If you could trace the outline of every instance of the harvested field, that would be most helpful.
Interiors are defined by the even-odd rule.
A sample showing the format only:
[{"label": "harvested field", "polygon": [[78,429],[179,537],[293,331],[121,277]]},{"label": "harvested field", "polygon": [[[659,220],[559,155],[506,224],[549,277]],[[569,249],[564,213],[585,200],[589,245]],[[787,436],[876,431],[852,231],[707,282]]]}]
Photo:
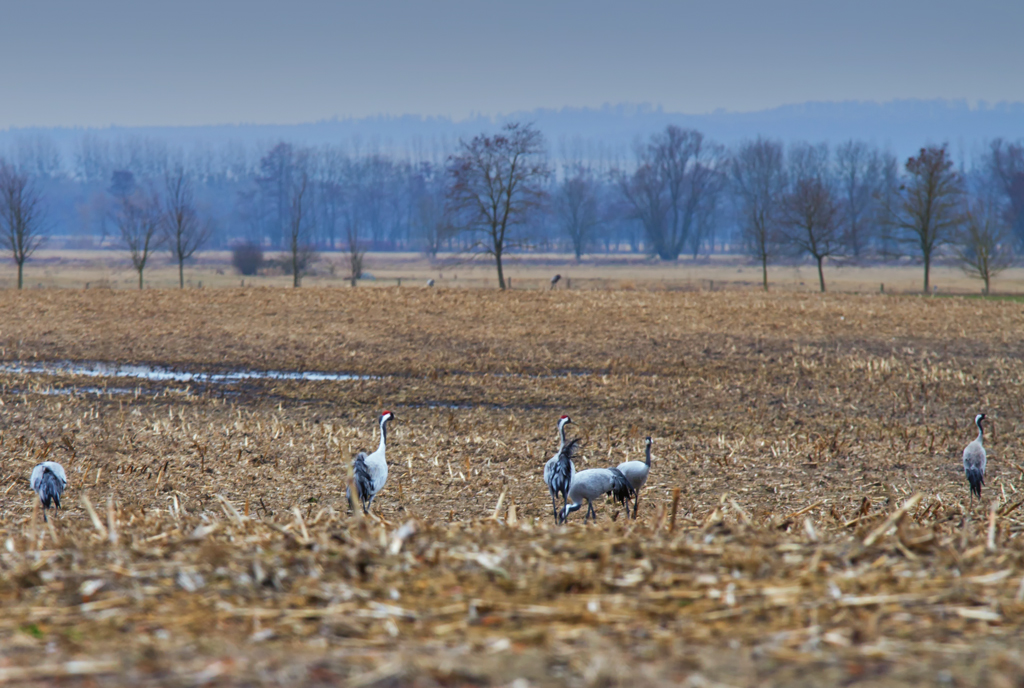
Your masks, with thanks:
[{"label": "harvested field", "polygon": [[[1024,460],[1021,455],[1024,312],[1020,303],[956,298],[638,291],[517,291],[386,289],[5,292],[0,318],[0,680],[63,685],[759,685],[1020,685],[1024,675]],[[583,525],[581,511],[556,528],[540,468],[557,447],[555,421],[570,413],[585,444],[577,469],[640,458],[645,434],[654,437],[654,463],[636,522],[602,502],[596,524]],[[398,415],[389,435],[390,478],[369,519],[348,513],[344,492],[351,456],[376,445],[374,416],[385,407]],[[161,366],[185,373],[312,371],[354,374],[351,380],[76,375],[76,361]],[[984,501],[968,511],[968,488],[959,461],[979,410],[992,419]],[[62,462],[70,480],[63,511],[44,525],[26,478],[43,457]]]}]

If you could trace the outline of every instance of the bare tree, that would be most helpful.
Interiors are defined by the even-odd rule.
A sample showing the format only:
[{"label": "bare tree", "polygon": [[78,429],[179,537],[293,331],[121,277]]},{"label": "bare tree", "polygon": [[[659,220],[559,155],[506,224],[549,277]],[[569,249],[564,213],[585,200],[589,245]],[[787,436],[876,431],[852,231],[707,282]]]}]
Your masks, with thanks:
[{"label": "bare tree", "polygon": [[698,204],[694,221],[690,229],[688,241],[690,252],[694,260],[698,258],[702,248],[713,249],[715,233],[719,223],[722,210],[722,194],[717,192],[727,186],[728,178],[723,172],[715,170],[717,179],[711,183],[715,186],[715,193],[706,194]]},{"label": "bare tree", "polygon": [[291,145],[283,142],[278,144],[259,160],[259,171],[256,180],[263,212],[272,243],[276,246],[283,247],[287,238],[291,212],[292,194],[296,169],[296,152]]},{"label": "bare tree", "polygon": [[731,162],[731,179],[735,194],[741,235],[749,254],[762,264],[764,290],[768,291],[767,265],[778,249],[778,227],[781,199],[785,189],[786,174],[783,165],[783,150],[780,142],[759,138],[753,141],[742,144]]},{"label": "bare tree", "polygon": [[821,293],[826,291],[823,273],[823,263],[826,258],[842,255],[844,246],[838,222],[840,211],[834,191],[827,181],[818,176],[796,178],[792,189],[783,200],[782,224],[784,241],[798,253],[809,255],[816,261]]},{"label": "bare tree", "polygon": [[524,224],[532,211],[539,207],[545,198],[544,183],[550,173],[544,157],[544,142],[541,133],[528,125],[509,123],[495,137],[477,136],[468,143],[461,142],[461,152],[448,158],[448,172],[452,181],[448,195],[449,207],[462,221],[467,229],[482,236],[474,245],[495,259],[500,290],[506,288],[502,261],[505,251],[523,243],[513,235],[514,229]]},{"label": "bare tree", "polygon": [[190,177],[185,173],[184,168],[179,166],[165,177],[165,194],[162,224],[164,235],[163,240],[178,264],[179,270],[179,287],[184,288],[183,268],[184,262],[192,257],[209,239],[212,233],[212,226],[200,218],[194,200],[193,183]]},{"label": "bare tree", "polygon": [[724,159],[724,151],[721,146],[706,142],[700,132],[669,125],[664,132],[653,136],[648,144],[638,150],[638,167],[631,177],[619,176],[620,188],[630,208],[632,216],[643,221],[652,250],[663,260],[676,260],[701,219],[701,209],[721,190],[723,178],[718,170]]},{"label": "bare tree", "polygon": [[623,213],[625,217],[636,222],[627,224],[628,228],[634,230],[629,236],[630,244],[634,252],[638,252],[641,236],[641,232],[635,230],[642,228],[642,234],[647,237],[649,251],[654,248],[652,237],[664,237],[667,220],[668,206],[665,181],[654,164],[650,162],[641,162],[632,175],[616,174],[619,189],[625,205]]},{"label": "bare tree", "polygon": [[301,169],[296,172],[290,195],[286,229],[293,276],[293,287],[298,288],[301,284],[301,276],[307,271],[315,256],[315,249],[311,236],[310,190],[309,175],[305,169]]},{"label": "bare tree", "polygon": [[918,156],[909,158],[905,165],[908,175],[894,206],[887,209],[888,229],[895,233],[896,240],[908,246],[922,258],[924,269],[924,291],[928,293],[930,286],[930,268],[936,252],[940,247],[954,240],[962,220],[961,209],[963,182],[960,176],[953,168],[953,163],[944,147],[921,148]]},{"label": "bare tree", "polygon": [[452,218],[446,208],[445,199],[447,190],[445,184],[447,177],[442,168],[429,163],[421,163],[415,170],[411,179],[411,193],[413,205],[411,216],[411,224],[415,229],[418,241],[424,253],[432,260],[436,258],[443,245],[450,240],[456,231]]},{"label": "bare tree", "polygon": [[844,239],[851,255],[856,258],[860,258],[871,242],[871,218],[872,206],[878,194],[883,161],[877,150],[871,149],[865,142],[850,140],[837,147],[835,156],[838,180],[838,197],[841,202],[841,213],[845,231]]},{"label": "bare tree", "polygon": [[582,254],[593,240],[596,231],[600,223],[596,185],[591,170],[581,164],[566,168],[563,180],[558,185],[554,199],[554,209],[561,226],[571,241],[577,262],[581,260]]},{"label": "bare tree", "polygon": [[20,170],[38,179],[55,179],[63,175],[62,162],[60,151],[49,136],[40,133],[18,137],[14,150],[17,158],[17,165]]},{"label": "bare tree", "polygon": [[990,153],[987,161],[990,172],[996,183],[1005,196],[1006,203],[1005,208],[1006,219],[1020,247],[1024,247],[1024,142],[1009,143],[997,138],[990,144]]},{"label": "bare tree", "polygon": [[902,254],[894,232],[890,230],[890,209],[897,206],[902,189],[902,180],[899,170],[900,166],[897,157],[891,153],[880,153],[880,169],[877,187],[873,193],[870,218],[876,229],[877,252],[882,259],[892,260],[897,258]]},{"label": "bare tree", "polygon": [[350,216],[345,226],[350,266],[350,280],[353,287],[356,285],[356,281],[362,277],[364,266],[364,259],[366,251],[365,245],[360,236],[360,224],[358,218]]},{"label": "bare tree", "polygon": [[23,270],[25,262],[42,244],[46,238],[43,232],[43,212],[42,197],[27,173],[16,170],[14,166],[0,160],[0,247],[10,251],[17,266],[17,289],[23,289]]},{"label": "bare tree", "polygon": [[450,239],[455,232],[451,217],[445,210],[443,200],[433,195],[428,194],[419,198],[417,208],[418,212],[416,219],[424,252],[432,259],[436,259],[438,253],[446,241]]},{"label": "bare tree", "polygon": [[964,215],[964,224],[956,243],[956,251],[961,267],[967,275],[984,280],[984,294],[989,295],[991,279],[1007,268],[1014,264],[1015,258],[1013,247],[1014,236],[1005,220],[1005,215],[993,202],[983,199],[976,199],[968,204],[968,208]]},{"label": "bare tree", "polygon": [[119,197],[117,202],[115,218],[122,242],[129,251],[133,266],[139,276],[139,290],[144,289],[143,274],[149,258],[153,252],[159,248],[163,238],[160,233],[161,222],[159,197],[136,188],[132,194]]}]

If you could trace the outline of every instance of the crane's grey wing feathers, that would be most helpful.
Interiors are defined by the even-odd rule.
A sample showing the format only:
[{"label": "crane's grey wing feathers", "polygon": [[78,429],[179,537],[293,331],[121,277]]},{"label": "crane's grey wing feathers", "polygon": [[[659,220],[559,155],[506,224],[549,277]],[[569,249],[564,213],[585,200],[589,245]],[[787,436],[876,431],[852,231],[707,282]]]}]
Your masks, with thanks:
[{"label": "crane's grey wing feathers", "polygon": [[365,504],[371,500],[374,494],[371,475],[366,463],[367,456],[364,452],[360,452],[356,456],[353,462],[353,476],[356,488],[358,498]]},{"label": "crane's grey wing feathers", "polygon": [[986,453],[982,444],[977,439],[966,446],[963,455],[963,463],[966,477],[970,485],[971,494],[980,498],[981,496],[981,488],[984,484],[984,475],[986,464]]},{"label": "crane's grey wing feathers", "polygon": [[45,461],[42,465],[53,473],[65,487],[67,483],[67,480],[65,472],[61,464],[53,461]]},{"label": "crane's grey wing feathers", "polygon": [[561,495],[566,499],[568,494],[575,471],[572,459],[575,455],[579,442],[579,438],[574,438],[565,444],[552,465],[548,483],[549,488],[554,496]]},{"label": "crane's grey wing feathers", "polygon": [[30,477],[30,486],[32,490],[38,493],[39,489],[39,483],[42,477],[44,470],[43,464],[39,464],[34,467]]},{"label": "crane's grey wing feathers", "polygon": [[67,484],[66,476],[62,466],[58,462],[47,461],[35,466],[30,478],[30,486],[37,493],[44,508],[49,508],[53,503],[57,508],[61,507],[60,498]]},{"label": "crane's grey wing feathers", "polygon": [[615,501],[622,503],[636,495],[636,491],[623,473],[617,468],[609,468],[608,471],[611,477],[611,488],[609,491]]},{"label": "crane's grey wing feathers", "polygon": [[551,477],[556,463],[558,459],[558,455],[555,455],[545,463],[543,477],[544,483],[551,488]]},{"label": "crane's grey wing feathers", "polygon": [[635,490],[638,490],[644,486],[649,474],[649,468],[646,463],[634,460],[622,463],[616,467],[626,478]]}]

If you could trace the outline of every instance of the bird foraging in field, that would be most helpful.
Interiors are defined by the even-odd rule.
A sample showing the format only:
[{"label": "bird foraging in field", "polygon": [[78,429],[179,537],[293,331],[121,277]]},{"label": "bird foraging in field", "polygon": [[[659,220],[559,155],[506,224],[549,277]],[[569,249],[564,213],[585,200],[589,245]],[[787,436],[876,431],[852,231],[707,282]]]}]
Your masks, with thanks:
[{"label": "bird foraging in field", "polygon": [[639,499],[639,492],[647,481],[651,465],[651,459],[652,439],[648,436],[645,440],[645,461],[640,461],[634,460],[625,462],[618,465],[618,470],[626,477],[636,494],[633,510],[633,518],[636,519]]},{"label": "bird foraging in field", "polygon": [[[388,468],[385,457],[387,428],[387,423],[396,418],[391,411],[384,411],[379,418],[380,432],[380,442],[377,450],[369,454],[360,451],[353,460],[353,481],[364,513],[368,513],[374,499],[387,482]],[[346,489],[346,496],[350,504],[350,508],[354,508],[352,500],[351,485]]]},{"label": "bird foraging in field", "polygon": [[431,278],[427,280],[426,285],[428,287],[434,287],[435,285],[435,280]]},{"label": "bird foraging in field", "polygon": [[566,443],[565,432],[565,426],[573,422],[568,415],[562,415],[559,420],[557,426],[560,439],[559,448],[555,455],[546,462],[543,475],[544,482],[548,486],[552,500],[554,517],[557,523],[559,519],[556,499],[560,493],[563,498],[563,505],[567,505],[569,487],[576,471],[572,459],[577,448],[578,440],[573,439],[570,443]]},{"label": "bird foraging in field", "polygon": [[628,517],[628,501],[635,493],[627,478],[616,468],[596,468],[581,471],[575,475],[569,489],[568,499],[571,503],[565,506],[560,521],[565,522],[569,514],[580,509],[585,499],[588,506],[584,524],[592,514],[596,521],[597,515],[592,504],[592,500],[609,493],[616,502],[625,503]]},{"label": "bird foraging in field", "polygon": [[561,275],[560,274],[556,274],[551,278],[550,283],[550,289],[554,289],[556,285],[560,280],[561,279]]},{"label": "bird foraging in field", "polygon": [[34,467],[30,477],[30,485],[34,492],[38,495],[43,507],[44,521],[48,521],[47,510],[52,502],[58,510],[61,506],[60,498],[67,484],[65,472],[61,464],[53,461],[46,461]]},{"label": "bird foraging in field", "polygon": [[971,498],[970,505],[973,506],[973,499],[975,495],[981,500],[981,489],[984,483],[984,476],[986,465],[986,452],[983,445],[983,428],[982,423],[986,418],[986,414],[978,414],[975,419],[979,432],[978,437],[967,445],[963,453],[963,464],[966,477],[969,483]]}]

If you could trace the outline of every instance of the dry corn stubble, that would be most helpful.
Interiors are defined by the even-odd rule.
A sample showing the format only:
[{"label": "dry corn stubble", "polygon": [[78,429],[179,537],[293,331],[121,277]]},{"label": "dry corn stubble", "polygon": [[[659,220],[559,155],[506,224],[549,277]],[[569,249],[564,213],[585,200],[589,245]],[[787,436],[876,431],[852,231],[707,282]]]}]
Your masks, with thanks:
[{"label": "dry corn stubble", "polygon": [[[89,675],[116,684],[115,665],[128,681],[331,682],[507,683],[518,676],[536,683],[675,683],[695,674],[727,684],[933,681],[941,670],[962,681],[1020,680],[1024,594],[1020,534],[1024,527],[1020,446],[1021,320],[1018,304],[957,299],[690,293],[503,293],[380,289],[360,291],[40,292],[13,295],[0,304],[0,352],[4,360],[101,360],[161,364],[208,371],[235,368],[347,371],[375,377],[338,383],[265,381],[203,386],[0,373],[0,600],[0,680]],[[654,435],[654,464],[636,522],[601,503],[597,525],[555,527],[539,470],[556,447],[555,419],[571,414],[585,443],[577,469],[641,458],[643,436]],[[343,491],[352,454],[376,446],[374,415],[386,405],[400,417],[389,436],[390,479],[368,520],[348,515]],[[958,461],[977,409],[994,419],[984,505],[966,515],[966,488]],[[26,475],[43,457],[63,462],[72,485],[51,530],[35,518]],[[75,386],[135,387],[131,394],[68,393]]]}]

